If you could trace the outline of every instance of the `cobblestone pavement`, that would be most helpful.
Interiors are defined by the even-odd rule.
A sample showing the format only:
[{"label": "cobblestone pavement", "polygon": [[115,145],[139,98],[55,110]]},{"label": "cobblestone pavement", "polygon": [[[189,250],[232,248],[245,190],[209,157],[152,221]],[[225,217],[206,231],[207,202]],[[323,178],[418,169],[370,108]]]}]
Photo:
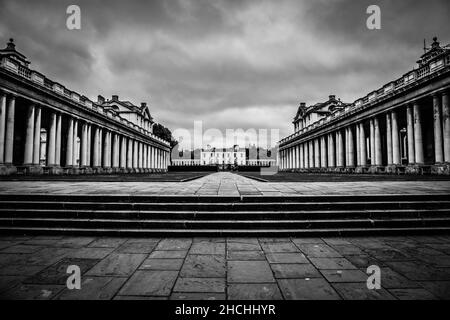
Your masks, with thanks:
[{"label": "cobblestone pavement", "polygon": [[348,182],[289,182],[265,183],[227,172],[219,172],[188,182],[102,182],[100,188],[98,182],[52,181],[0,181],[0,193],[44,193],[67,194],[115,194],[172,195],[265,195],[278,196],[302,194],[312,195],[335,194],[431,194],[450,192],[450,181],[378,181],[374,183],[370,181]]},{"label": "cobblestone pavement", "polygon": [[[28,237],[0,237],[0,298],[33,299],[294,299],[450,299],[450,235],[435,236],[336,238],[181,238],[162,239],[71,237],[46,236]],[[66,270],[69,265],[79,265],[82,273],[81,290],[68,290],[65,285],[67,277]],[[366,269],[369,265],[378,265],[381,269],[381,290],[368,290],[366,284],[367,278]]]}]

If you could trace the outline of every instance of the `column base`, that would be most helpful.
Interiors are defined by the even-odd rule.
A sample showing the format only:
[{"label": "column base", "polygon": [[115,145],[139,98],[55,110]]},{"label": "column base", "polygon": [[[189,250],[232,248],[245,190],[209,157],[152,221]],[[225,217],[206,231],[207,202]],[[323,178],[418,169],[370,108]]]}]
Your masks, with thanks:
[{"label": "column base", "polygon": [[26,165],[24,169],[24,173],[27,175],[42,175],[44,171],[42,166],[36,165]]},{"label": "column base", "polygon": [[91,175],[95,172],[94,171],[92,167],[89,167],[85,166],[87,167],[82,167],[81,170],[82,174]]},{"label": "column base", "polygon": [[417,164],[409,164],[405,169],[405,174],[420,175],[422,175],[428,171],[426,166]]},{"label": "column base", "polygon": [[93,170],[93,174],[102,174],[103,172],[103,168],[101,167],[93,167],[92,170]]},{"label": "column base", "polygon": [[46,170],[47,171],[49,175],[63,175],[64,173],[64,169],[62,167],[58,166],[48,166]]},{"label": "column base", "polygon": [[343,172],[348,173],[354,173],[356,169],[354,166],[350,166],[352,167],[347,167],[343,168]]},{"label": "column base", "polygon": [[355,168],[355,173],[362,174],[367,173],[369,171],[369,167],[363,166],[359,166]]},{"label": "column base", "polygon": [[17,168],[15,166],[11,165],[0,164],[0,176],[5,176],[12,175],[17,173]]},{"label": "column base", "polygon": [[369,168],[368,172],[372,174],[376,174],[385,173],[386,171],[384,166],[378,166],[374,165]]},{"label": "column base", "polygon": [[104,167],[102,173],[105,174],[112,174],[113,172],[113,168],[109,167],[105,168]]},{"label": "column base", "polygon": [[405,173],[405,167],[403,166],[392,164],[390,165],[389,165],[385,168],[385,172],[389,174],[401,174]]},{"label": "column base", "polygon": [[450,163],[445,163],[441,164],[436,164],[431,167],[431,172],[432,174],[443,175],[450,175]]},{"label": "column base", "polygon": [[80,174],[82,170],[78,167],[71,167],[67,168],[67,174],[70,175],[78,175]]}]

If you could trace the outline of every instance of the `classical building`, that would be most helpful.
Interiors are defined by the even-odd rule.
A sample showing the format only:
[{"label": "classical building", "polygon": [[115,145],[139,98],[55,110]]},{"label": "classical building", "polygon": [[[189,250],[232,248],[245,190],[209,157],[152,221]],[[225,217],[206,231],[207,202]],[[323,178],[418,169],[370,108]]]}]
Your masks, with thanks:
[{"label": "classical building", "polygon": [[278,159],[280,169],[285,171],[314,172],[336,171],[341,172],[431,173],[450,174],[450,112],[449,99],[450,77],[450,46],[443,46],[434,38],[431,47],[426,49],[418,62],[418,67],[350,104],[343,103],[332,95],[327,102],[309,107],[302,103],[293,122],[295,132],[280,141]]},{"label": "classical building", "polygon": [[25,56],[16,50],[12,38],[6,48],[0,51],[0,174],[5,175],[20,172],[31,174],[47,173],[52,174],[104,173],[119,172],[125,173],[138,172],[158,172],[166,170],[169,161],[170,143],[152,134],[153,119],[145,102],[138,107],[127,101],[120,101],[118,96],[113,96],[111,100],[105,100],[101,95],[96,102],[55,82],[29,67],[30,63]]},{"label": "classical building", "polygon": [[276,165],[276,160],[275,156],[276,152],[274,148],[268,150],[264,148],[258,148],[255,146],[244,148],[236,147],[232,148],[212,148],[200,149],[193,151],[180,151],[174,150],[171,159],[171,164],[175,166],[192,166],[215,165],[226,165],[267,166]]},{"label": "classical building", "polygon": [[240,148],[236,146],[232,148],[209,148],[201,152],[201,157],[200,161],[202,165],[246,165],[246,153],[244,148]]}]

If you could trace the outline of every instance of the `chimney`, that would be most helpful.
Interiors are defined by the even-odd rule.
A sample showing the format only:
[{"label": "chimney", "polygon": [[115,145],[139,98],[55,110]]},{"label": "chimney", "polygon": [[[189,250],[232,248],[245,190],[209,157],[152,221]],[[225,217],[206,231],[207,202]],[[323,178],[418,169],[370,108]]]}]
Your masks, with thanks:
[{"label": "chimney", "polygon": [[141,102],[141,109],[145,109],[143,108],[147,107],[147,103],[145,102]]},{"label": "chimney", "polygon": [[98,96],[97,101],[98,105],[99,103],[100,105],[105,103],[105,98],[103,96],[99,95]]},{"label": "chimney", "polygon": [[306,103],[305,102],[301,102],[300,105],[301,108],[305,108],[306,107]]},{"label": "chimney", "polygon": [[119,96],[117,95],[112,95],[112,101],[118,102],[119,100]]},{"label": "chimney", "polygon": [[333,100],[337,97],[335,95],[329,95],[329,100]]}]

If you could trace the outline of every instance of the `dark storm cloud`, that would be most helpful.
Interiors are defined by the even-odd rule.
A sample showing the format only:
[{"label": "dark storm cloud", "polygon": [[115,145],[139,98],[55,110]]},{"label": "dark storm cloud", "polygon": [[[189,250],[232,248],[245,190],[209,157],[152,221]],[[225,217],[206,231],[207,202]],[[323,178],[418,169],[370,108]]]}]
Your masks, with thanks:
[{"label": "dark storm cloud", "polygon": [[[248,1],[206,0],[135,1],[68,1],[64,0],[44,1],[0,0],[0,37],[5,43],[10,36],[16,38],[18,48],[30,58],[34,67],[48,76],[94,99],[97,94],[117,94],[136,103],[149,101],[154,118],[172,129],[182,127],[191,129],[195,120],[204,120],[203,128],[280,128],[283,136],[291,132],[291,122],[299,101],[314,103],[334,94],[350,102],[411,69],[422,52],[422,41],[437,35],[446,43],[450,42],[449,20],[450,6],[447,0],[416,1],[412,0],[381,1],[317,0]],[[70,31],[65,28],[66,9],[69,4],[78,4],[82,11],[82,31]],[[366,27],[366,7],[377,3],[382,9],[382,30],[370,32]]]}]

